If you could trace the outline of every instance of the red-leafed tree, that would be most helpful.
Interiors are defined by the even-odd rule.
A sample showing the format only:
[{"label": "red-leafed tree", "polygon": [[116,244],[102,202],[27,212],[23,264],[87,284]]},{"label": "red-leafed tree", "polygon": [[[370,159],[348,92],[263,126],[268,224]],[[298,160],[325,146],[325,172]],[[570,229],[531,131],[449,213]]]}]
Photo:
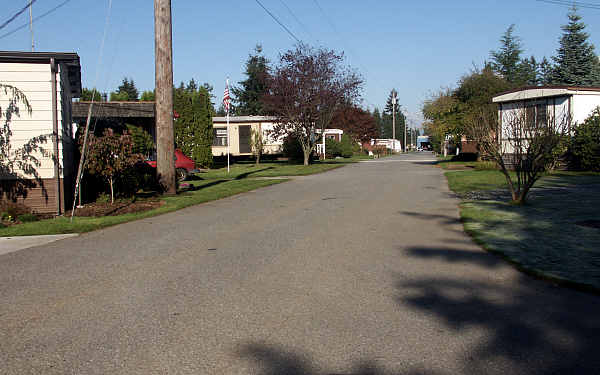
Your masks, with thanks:
[{"label": "red-leafed tree", "polygon": [[111,193],[111,203],[114,203],[114,182],[117,177],[135,164],[144,159],[141,155],[133,152],[134,144],[131,136],[125,132],[124,134],[115,134],[112,129],[107,128],[101,137],[90,135],[88,146],[87,169],[93,174],[97,174],[104,178],[109,184]]},{"label": "red-leafed tree", "polygon": [[362,79],[353,71],[343,65],[343,54],[339,54],[334,51],[321,48],[315,49],[302,43],[280,56],[279,63],[272,70],[272,74],[267,78],[268,92],[262,99],[268,112],[274,114],[278,119],[278,124],[274,126],[272,133],[274,137],[280,138],[290,136],[295,137],[299,142],[302,148],[304,157],[304,165],[308,165],[310,156],[314,149],[316,141],[315,129],[324,129],[328,127],[337,109],[346,103],[353,103],[358,99],[362,83]]},{"label": "red-leafed tree", "polygon": [[345,106],[337,110],[332,120],[331,125],[334,128],[343,130],[345,134],[349,134],[353,140],[360,142],[362,144],[371,140],[371,139],[379,137],[379,130],[375,118],[368,112],[356,106]]}]

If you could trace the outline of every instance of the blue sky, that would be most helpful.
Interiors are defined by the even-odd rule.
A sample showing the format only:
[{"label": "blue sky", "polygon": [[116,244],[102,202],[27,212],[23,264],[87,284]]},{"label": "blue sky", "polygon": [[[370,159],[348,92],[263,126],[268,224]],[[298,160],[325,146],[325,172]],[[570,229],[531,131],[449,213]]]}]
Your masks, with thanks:
[{"label": "blue sky", "polygon": [[[521,37],[526,55],[539,57],[555,55],[561,33],[560,26],[567,22],[567,7],[531,0],[434,1],[430,0],[412,1],[316,0],[323,10],[323,14],[314,0],[259,0],[273,13],[300,39],[310,44],[346,52],[347,63],[364,76],[364,106],[382,108],[391,89],[399,90],[399,101],[415,127],[419,124],[420,111],[423,101],[441,87],[451,86],[475,65],[481,66],[491,49],[498,49],[500,36],[510,24],[516,24],[516,34]],[[110,0],[72,0],[58,10],[34,24],[36,51],[76,52],[81,56],[83,86],[92,87],[98,75],[97,86],[101,91],[115,90],[124,76],[132,77],[140,91],[154,87],[154,37],[153,0],[113,0],[102,63],[98,65],[100,47]],[[234,82],[242,80],[245,61],[257,42],[262,44],[266,56],[273,61],[282,52],[293,47],[294,41],[254,0],[234,1],[203,1],[177,0],[172,3],[173,19],[174,78],[176,83],[194,78],[197,82],[208,82],[215,87],[216,102],[220,101],[227,76]],[[32,43],[28,27],[0,40],[0,49],[29,51]],[[585,8],[579,10],[591,36],[590,41],[600,48],[600,10]],[[60,4],[65,0],[38,0],[33,7],[34,17]],[[15,0],[4,6],[2,23],[30,0]],[[0,31],[0,35],[28,22],[29,16],[28,11]]]}]

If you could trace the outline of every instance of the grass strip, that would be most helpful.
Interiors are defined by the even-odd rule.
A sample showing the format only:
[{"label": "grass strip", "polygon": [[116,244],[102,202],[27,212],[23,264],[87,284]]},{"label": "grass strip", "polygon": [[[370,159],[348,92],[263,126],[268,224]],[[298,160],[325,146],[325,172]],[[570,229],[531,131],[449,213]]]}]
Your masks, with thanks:
[{"label": "grass strip", "polygon": [[0,236],[16,236],[39,235],[73,233],[83,233],[127,222],[163,214],[194,205],[223,198],[286,181],[286,179],[272,180],[249,180],[196,181],[194,184],[197,190],[178,194],[177,196],[165,197],[161,199],[166,203],[158,208],[152,210],[115,216],[93,217],[74,217],[72,224],[69,218],[61,217],[0,228]]}]

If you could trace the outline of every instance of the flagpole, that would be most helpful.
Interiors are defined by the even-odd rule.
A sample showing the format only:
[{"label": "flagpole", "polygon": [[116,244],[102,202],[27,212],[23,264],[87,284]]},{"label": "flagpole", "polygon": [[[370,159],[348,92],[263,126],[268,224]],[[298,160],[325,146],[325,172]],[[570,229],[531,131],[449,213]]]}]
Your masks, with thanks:
[{"label": "flagpole", "polygon": [[[227,115],[226,113],[227,119],[227,171],[229,175],[230,169],[230,145],[229,126],[229,104],[227,107]],[[227,83],[226,84],[228,90],[229,84],[229,79],[227,79]]]}]

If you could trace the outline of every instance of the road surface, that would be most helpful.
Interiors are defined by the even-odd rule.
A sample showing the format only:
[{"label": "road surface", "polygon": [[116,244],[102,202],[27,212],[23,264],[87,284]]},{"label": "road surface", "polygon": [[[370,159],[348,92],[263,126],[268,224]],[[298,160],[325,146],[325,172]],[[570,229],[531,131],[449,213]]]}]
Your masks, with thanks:
[{"label": "road surface", "polygon": [[0,374],[308,374],[597,374],[600,368],[600,297],[558,287],[523,275],[498,258],[480,250],[463,231],[458,217],[457,200],[448,190],[442,171],[430,165],[431,154],[414,154],[355,164],[222,200],[0,256]]}]

